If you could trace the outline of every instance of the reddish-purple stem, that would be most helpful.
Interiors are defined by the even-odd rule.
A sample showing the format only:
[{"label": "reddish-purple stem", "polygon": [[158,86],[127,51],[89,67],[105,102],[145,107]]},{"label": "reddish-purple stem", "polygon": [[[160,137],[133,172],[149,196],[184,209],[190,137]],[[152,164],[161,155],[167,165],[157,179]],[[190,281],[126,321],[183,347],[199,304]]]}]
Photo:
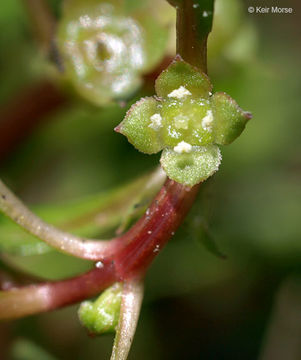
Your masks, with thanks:
[{"label": "reddish-purple stem", "polygon": [[[199,185],[192,188],[186,187],[168,179],[144,215],[131,229],[128,233],[127,240],[121,248],[113,255],[99,263],[94,269],[82,275],[67,280],[45,283],[12,289],[5,292],[0,297],[0,318],[8,318],[24,316],[54,309],[77,302],[95,295],[113,283],[141,275],[166,243],[185,217],[194,200],[198,190]],[[11,310],[9,304],[15,304]]]},{"label": "reddish-purple stem", "polygon": [[[200,185],[189,188],[168,179],[142,218],[120,239],[115,240],[115,252],[110,254],[101,261],[96,268],[85,274],[71,279],[9,290],[0,294],[0,318],[18,317],[58,308],[79,301],[97,294],[102,290],[115,282],[141,276],[184,219],[186,214],[192,205]],[[185,36],[181,32],[183,28],[181,19],[184,15],[188,28],[195,28],[200,20],[196,15],[198,2],[189,0],[184,3],[190,5],[179,8],[177,12],[178,20],[178,36],[177,50],[180,55],[189,62],[196,65],[206,73],[206,40],[212,24],[207,28],[200,28],[200,34],[205,36],[200,48],[187,54],[187,47],[194,49],[199,39],[195,36],[191,38]],[[174,5],[182,4],[176,0],[169,0]],[[214,4],[211,0],[208,4]]]}]

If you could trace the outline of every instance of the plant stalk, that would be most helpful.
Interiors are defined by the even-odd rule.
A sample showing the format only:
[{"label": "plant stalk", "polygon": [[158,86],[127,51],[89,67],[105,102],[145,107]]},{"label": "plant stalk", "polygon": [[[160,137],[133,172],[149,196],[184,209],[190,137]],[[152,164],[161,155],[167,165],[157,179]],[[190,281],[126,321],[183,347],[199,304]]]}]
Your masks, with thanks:
[{"label": "plant stalk", "polygon": [[[0,319],[23,316],[53,309],[79,301],[97,294],[102,290],[115,282],[126,281],[141,277],[152,261],[171,237],[183,220],[191,207],[198,191],[199,185],[190,188],[168,179],[142,218],[121,238],[122,246],[115,247],[115,252],[104,258],[102,262],[97,263],[97,267],[84,275],[61,281],[14,289],[0,293]],[[207,38],[211,28],[213,8],[213,0],[170,0],[177,9],[177,49],[182,58],[207,73],[206,50]]]},{"label": "plant stalk", "polygon": [[173,4],[175,5],[177,12],[177,52],[184,60],[200,69],[205,73],[207,73],[207,39],[212,27],[214,0],[173,0]]},{"label": "plant stalk", "polygon": [[[65,253],[81,258],[95,261],[102,260],[111,256],[121,247],[122,247],[132,238],[132,230],[126,233],[110,240],[92,240],[79,237],[61,230],[45,222],[28,209],[8,188],[0,179],[0,210],[7,216],[16,223],[33,235],[44,241],[51,246]],[[160,168],[153,173],[145,184],[144,189],[145,192],[149,191],[160,186],[166,177],[163,171]]]},{"label": "plant stalk", "polygon": [[115,282],[130,280],[142,276],[149,265],[176,230],[185,217],[193,203],[199,187],[198,185],[192,188],[186,187],[168,179],[142,218],[129,230],[127,238],[119,249],[115,253],[102,261],[97,262],[94,269],[82,275],[70,279],[53,282],[49,282],[12,289],[0,292],[0,319],[16,318],[51,310],[77,302],[96,295]]},{"label": "plant stalk", "polygon": [[122,298],[121,305],[120,313],[120,317],[116,331],[111,360],[126,360],[129,352],[135,332],[139,317],[143,296],[144,288],[142,280],[135,280],[126,281],[123,286]]}]

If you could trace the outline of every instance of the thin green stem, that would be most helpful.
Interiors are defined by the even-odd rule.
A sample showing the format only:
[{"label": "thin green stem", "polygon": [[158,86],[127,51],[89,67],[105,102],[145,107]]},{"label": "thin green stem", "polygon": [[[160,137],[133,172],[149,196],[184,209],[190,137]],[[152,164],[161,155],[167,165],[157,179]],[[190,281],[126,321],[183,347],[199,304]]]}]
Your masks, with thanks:
[{"label": "thin green stem", "polygon": [[[61,251],[77,257],[92,260],[101,260],[112,255],[122,243],[122,240],[126,240],[126,236],[117,237],[110,240],[94,240],[82,238],[68,233],[57,228],[45,222],[29,210],[9,189],[0,179],[0,210],[16,223],[33,235],[44,241],[51,246]],[[145,185],[145,192],[159,188],[163,183],[165,179],[165,175],[161,169],[154,172]]]},{"label": "thin green stem", "polygon": [[129,280],[124,282],[123,288],[119,322],[116,330],[116,334],[112,351],[111,360],[126,360],[129,352],[136,329],[143,297],[143,282],[139,280]]},{"label": "thin green stem", "polygon": [[171,3],[176,7],[177,13],[177,52],[184,60],[197,67],[204,72],[207,73],[207,39],[212,27],[214,4],[214,0],[172,0]]}]

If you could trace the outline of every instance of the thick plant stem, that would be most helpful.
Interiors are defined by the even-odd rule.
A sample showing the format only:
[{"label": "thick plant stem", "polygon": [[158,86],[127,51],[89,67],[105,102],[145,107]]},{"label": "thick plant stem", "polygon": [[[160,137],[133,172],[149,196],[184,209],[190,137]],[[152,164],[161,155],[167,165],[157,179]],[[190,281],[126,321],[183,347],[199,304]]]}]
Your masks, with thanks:
[{"label": "thick plant stem", "polygon": [[172,235],[183,220],[193,203],[198,190],[198,185],[192,188],[185,187],[173,181],[168,179],[142,218],[132,227],[128,233],[127,239],[116,253],[96,264],[96,268],[81,276],[61,281],[44,283],[12,289],[0,293],[0,319],[15,318],[50,310],[74,303],[95,295],[115,282],[124,281],[141,276],[149,265]]},{"label": "thick plant stem", "polygon": [[116,274],[113,263],[105,263],[102,268],[98,267],[80,276],[66,280],[54,282],[47,282],[36,285],[32,285],[11,289],[6,291],[0,292],[0,320],[17,318],[47,311],[80,301],[86,298],[94,296],[115,282]]},{"label": "thick plant stem", "polygon": [[112,351],[111,360],[126,360],[130,349],[135,332],[138,321],[141,306],[143,297],[143,282],[139,280],[133,279],[135,280],[129,280],[124,283],[123,288],[119,322],[116,330],[116,334]]},{"label": "thick plant stem", "polygon": [[142,274],[149,266],[153,259],[160,251],[172,236],[183,220],[193,203],[199,188],[199,184],[191,188],[180,184],[172,180],[168,179],[144,215],[139,221],[129,232],[133,239],[114,256],[114,260],[116,268],[122,280]]}]

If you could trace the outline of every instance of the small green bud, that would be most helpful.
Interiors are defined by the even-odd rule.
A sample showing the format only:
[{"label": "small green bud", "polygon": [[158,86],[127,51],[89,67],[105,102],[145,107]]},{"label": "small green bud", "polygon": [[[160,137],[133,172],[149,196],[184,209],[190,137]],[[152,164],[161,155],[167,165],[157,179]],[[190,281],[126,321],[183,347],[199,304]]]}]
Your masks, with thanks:
[{"label": "small green bud", "polygon": [[125,118],[116,130],[127,136],[128,140],[139,150],[145,153],[152,154],[164,149],[161,159],[161,164],[166,173],[171,179],[186,185],[192,186],[206,179],[216,171],[221,161],[220,151],[216,145],[225,145],[230,143],[238,137],[251,117],[250,113],[244,112],[231,97],[224,93],[211,94],[212,86],[207,76],[187,63],[177,56],[174,62],[165,70],[161,73],[156,82],[157,97],[143,99],[132,106]]},{"label": "small green bud", "polygon": [[117,283],[110,287],[101,294],[96,301],[86,301],[81,304],[78,313],[80,321],[91,333],[99,335],[105,333],[114,332],[116,327],[118,323],[120,311],[122,293],[122,289],[123,285],[121,283]]}]

